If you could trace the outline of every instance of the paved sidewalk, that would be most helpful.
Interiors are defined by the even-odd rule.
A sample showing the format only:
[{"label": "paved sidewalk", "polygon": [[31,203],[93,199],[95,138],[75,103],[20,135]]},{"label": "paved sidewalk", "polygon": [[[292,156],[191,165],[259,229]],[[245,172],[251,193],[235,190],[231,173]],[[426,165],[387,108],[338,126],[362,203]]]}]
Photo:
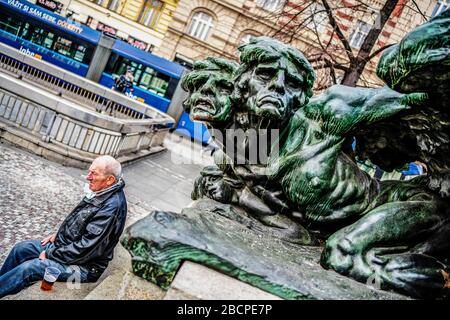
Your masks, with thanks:
[{"label": "paved sidewalk", "polygon": [[[39,239],[49,234],[56,232],[59,225],[67,215],[82,198],[85,171],[76,168],[66,167],[47,160],[5,143],[0,142],[0,264],[2,264],[12,246],[19,241],[29,239]],[[166,144],[171,149],[141,160],[129,165],[124,168],[124,178],[127,184],[125,190],[129,206],[129,218],[134,219],[155,209],[179,212],[192,201],[190,197],[194,180],[203,166],[211,163],[212,159],[199,152],[199,147],[191,154],[192,144],[188,141],[172,140],[170,136]],[[197,158],[195,163],[191,163],[193,158]]]}]

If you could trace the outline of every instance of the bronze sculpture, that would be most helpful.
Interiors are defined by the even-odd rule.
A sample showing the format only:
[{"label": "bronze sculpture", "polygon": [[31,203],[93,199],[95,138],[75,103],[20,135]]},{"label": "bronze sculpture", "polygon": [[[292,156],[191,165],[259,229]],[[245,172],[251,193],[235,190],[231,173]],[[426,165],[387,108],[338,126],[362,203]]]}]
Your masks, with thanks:
[{"label": "bronze sculpture", "polygon": [[[323,245],[320,261],[322,266],[364,283],[375,278],[381,288],[420,298],[447,298],[450,290],[449,274],[450,190],[449,152],[450,130],[448,105],[450,74],[450,11],[446,11],[410,33],[396,46],[383,55],[378,66],[378,74],[389,85],[382,88],[354,88],[336,85],[319,95],[311,98],[315,71],[299,51],[274,39],[259,37],[240,47],[240,66],[215,57],[195,64],[193,72],[183,79],[183,86],[191,95],[184,105],[193,119],[206,121],[223,152],[217,153],[215,166],[205,168],[196,182],[193,197],[203,210],[217,211],[247,225],[248,229],[265,227],[271,235],[295,244]],[[414,160],[425,162],[430,169],[429,174],[406,181],[379,181],[358,168],[353,154],[348,153],[347,142],[355,136],[357,143],[355,153],[360,159],[368,159],[388,171]],[[269,137],[275,131],[275,137],[261,153],[260,140]],[[244,136],[237,143],[227,135],[227,131],[240,132]],[[248,138],[253,129],[257,140]],[[252,150],[259,154],[252,158]]]}]

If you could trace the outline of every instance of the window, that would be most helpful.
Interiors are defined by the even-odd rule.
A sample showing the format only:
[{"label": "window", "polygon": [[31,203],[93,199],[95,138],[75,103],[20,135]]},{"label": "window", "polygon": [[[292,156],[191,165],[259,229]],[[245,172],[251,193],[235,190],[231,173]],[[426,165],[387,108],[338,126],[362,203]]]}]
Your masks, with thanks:
[{"label": "window", "polygon": [[54,47],[54,50],[59,53],[66,56],[70,56],[71,47],[72,43],[71,41],[62,37],[58,37]]},{"label": "window", "polygon": [[109,9],[113,11],[117,12],[118,8],[119,10],[120,0],[112,0],[109,2],[108,9]]},{"label": "window", "polygon": [[284,0],[257,0],[256,3],[259,6],[267,10],[272,11],[276,11],[276,10],[281,8],[284,2]]},{"label": "window", "polygon": [[[48,31],[41,28],[33,28],[31,35],[28,39],[32,42],[36,44],[40,45],[48,49],[50,49],[52,46],[54,38],[54,34],[53,33]],[[27,22],[24,26],[22,33],[22,37],[26,39],[27,39],[28,33],[30,28],[30,24],[28,23]]]},{"label": "window", "polygon": [[161,1],[157,0],[147,0],[144,4],[142,12],[140,17],[139,22],[151,28],[154,27],[160,16],[163,8],[163,4]]},{"label": "window", "polygon": [[16,36],[19,34],[19,31],[22,24],[21,21],[17,20],[10,16],[3,16],[0,12],[0,29],[12,34]]},{"label": "window", "polygon": [[355,48],[360,48],[370,29],[370,25],[358,19],[356,27],[352,33],[350,37],[349,42],[350,46],[354,47]]},{"label": "window", "polygon": [[105,72],[112,74],[113,78],[119,77],[120,75],[124,74],[128,67],[131,67],[134,77],[134,81],[133,85],[140,88],[154,93],[160,96],[166,96],[169,84],[170,77],[142,64],[136,62],[124,57],[113,54],[112,55]]},{"label": "window", "polygon": [[306,11],[306,18],[308,19],[307,28],[311,29],[312,30],[317,30],[318,32],[322,32],[325,30],[326,24],[328,20],[327,13],[325,12],[325,8],[323,5],[316,3],[312,3],[308,8]]},{"label": "window", "polygon": [[241,45],[245,44],[249,42],[251,37],[253,37],[255,36],[251,34],[248,34],[244,35],[241,39],[240,45]]},{"label": "window", "polygon": [[435,8],[434,8],[431,16],[433,17],[440,14],[441,13],[446,10],[450,7],[450,0],[438,0],[437,4],[436,4]]},{"label": "window", "polygon": [[192,18],[191,24],[189,30],[189,34],[194,37],[204,41],[208,36],[210,30],[213,26],[213,18],[209,15],[207,13],[201,12],[196,12]]},{"label": "window", "polygon": [[94,0],[92,1],[98,5],[105,7],[107,6],[108,2],[108,0]]},{"label": "window", "polygon": [[73,57],[75,61],[76,60],[82,62],[86,53],[86,50],[87,48],[81,45],[77,45],[76,47],[75,45],[75,53]]}]

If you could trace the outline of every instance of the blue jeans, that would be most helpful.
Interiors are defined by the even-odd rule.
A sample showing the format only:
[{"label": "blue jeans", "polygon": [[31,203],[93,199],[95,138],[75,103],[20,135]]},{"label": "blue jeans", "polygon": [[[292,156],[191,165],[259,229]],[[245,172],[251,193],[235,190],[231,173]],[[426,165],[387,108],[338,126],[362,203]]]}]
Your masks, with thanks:
[{"label": "blue jeans", "polygon": [[14,294],[31,285],[35,282],[43,279],[46,267],[55,267],[61,271],[57,281],[66,281],[71,277],[70,281],[88,282],[88,271],[82,267],[65,265],[49,259],[42,260],[38,259],[41,252],[53,247],[53,243],[48,243],[43,247],[40,240],[31,240],[17,243],[10,252],[0,271],[0,298],[10,294]]}]

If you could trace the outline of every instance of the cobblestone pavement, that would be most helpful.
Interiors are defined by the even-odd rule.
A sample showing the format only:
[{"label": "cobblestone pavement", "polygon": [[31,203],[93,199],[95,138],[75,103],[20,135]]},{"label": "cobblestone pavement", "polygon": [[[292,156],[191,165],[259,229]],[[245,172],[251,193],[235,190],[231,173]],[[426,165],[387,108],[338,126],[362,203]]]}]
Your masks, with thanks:
[{"label": "cobblestone pavement", "polygon": [[[58,226],[82,198],[85,171],[60,165],[29,153],[5,143],[0,143],[0,266],[12,247],[17,242],[29,239],[40,239],[57,231]],[[142,216],[155,209],[178,211],[191,202],[190,195],[193,180],[203,165],[190,165],[184,166],[171,163],[170,158],[172,153],[168,152],[148,158],[124,168],[124,174],[127,185],[125,190],[129,207],[128,218],[133,219]]]},{"label": "cobblestone pavement", "polygon": [[11,247],[18,241],[35,238],[40,238],[52,233],[78,202],[82,193],[83,184],[64,173],[61,167],[53,165],[48,161],[34,157],[21,150],[17,150],[0,143],[0,263],[4,260]]}]

